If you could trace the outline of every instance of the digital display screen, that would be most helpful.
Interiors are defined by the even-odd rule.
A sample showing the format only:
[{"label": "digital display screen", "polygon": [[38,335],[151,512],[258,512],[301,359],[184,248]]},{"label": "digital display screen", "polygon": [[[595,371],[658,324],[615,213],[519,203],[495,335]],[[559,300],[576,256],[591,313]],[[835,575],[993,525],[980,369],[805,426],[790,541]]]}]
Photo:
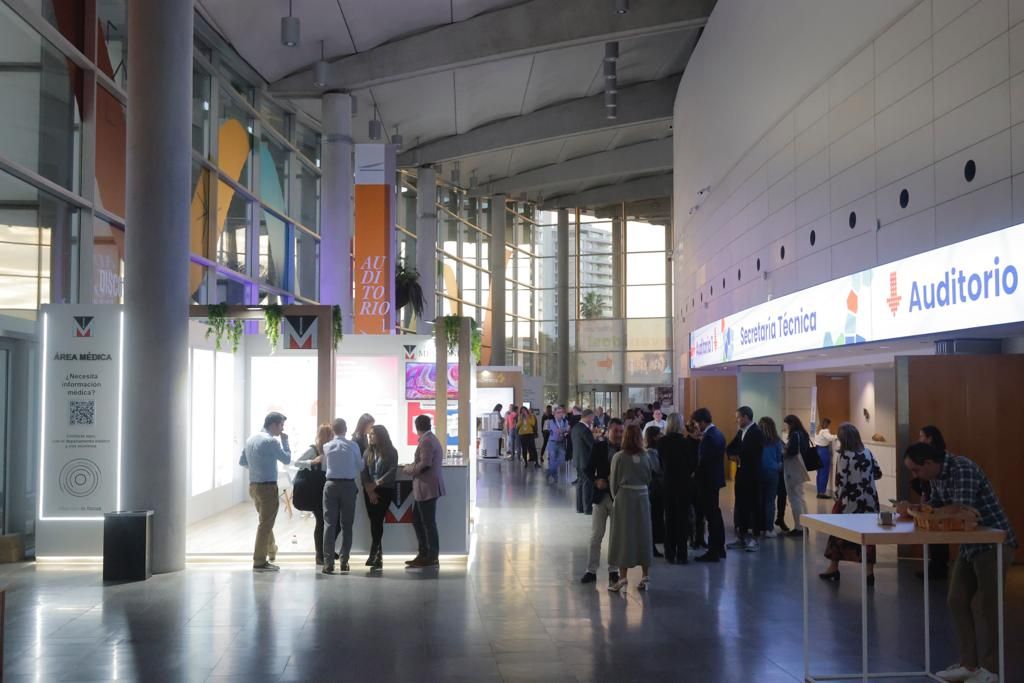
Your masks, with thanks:
[{"label": "digital display screen", "polygon": [[[436,396],[436,365],[432,363],[408,362],[405,366],[406,400],[434,400]],[[458,397],[458,364],[447,364],[447,397],[453,399]]]}]

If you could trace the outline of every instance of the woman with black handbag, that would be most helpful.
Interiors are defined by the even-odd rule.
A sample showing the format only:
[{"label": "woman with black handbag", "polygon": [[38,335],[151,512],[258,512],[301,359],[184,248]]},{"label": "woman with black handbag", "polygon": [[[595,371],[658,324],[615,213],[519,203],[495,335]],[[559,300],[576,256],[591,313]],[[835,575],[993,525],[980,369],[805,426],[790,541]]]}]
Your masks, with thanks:
[{"label": "woman with black handbag", "polygon": [[388,509],[395,496],[396,477],[398,464],[398,455],[386,428],[381,425],[374,425],[369,432],[368,446],[363,457],[364,466],[361,475],[365,502],[371,529],[371,547],[366,564],[374,571],[382,571],[382,539],[385,517]]},{"label": "woman with black handbag", "polygon": [[296,489],[310,487],[309,491],[302,490],[301,497],[310,499],[309,511],[315,517],[314,542],[317,567],[324,564],[323,546],[324,528],[324,519],[322,502],[323,492],[326,481],[326,476],[322,462],[324,445],[335,437],[329,424],[322,424],[318,429],[316,440],[294,464],[301,470],[307,470],[308,474],[301,476],[307,482],[299,482],[300,476],[296,476],[293,488],[293,498]]}]

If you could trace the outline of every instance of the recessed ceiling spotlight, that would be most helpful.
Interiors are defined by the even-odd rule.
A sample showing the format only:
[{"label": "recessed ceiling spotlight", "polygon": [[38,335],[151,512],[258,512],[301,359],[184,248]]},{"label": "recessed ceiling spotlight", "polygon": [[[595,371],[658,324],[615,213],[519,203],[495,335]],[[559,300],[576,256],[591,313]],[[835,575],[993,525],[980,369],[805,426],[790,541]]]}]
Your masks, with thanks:
[{"label": "recessed ceiling spotlight", "polygon": [[620,15],[627,14],[630,10],[630,5],[629,0],[615,0],[615,13]]},{"label": "recessed ceiling spotlight", "polygon": [[281,18],[281,40],[282,44],[288,47],[294,47],[298,45],[300,41],[300,19],[292,15],[292,1],[289,0],[289,15]]},{"label": "recessed ceiling spotlight", "polygon": [[605,52],[604,61],[609,62],[614,62],[618,60],[619,54],[619,44],[616,40],[611,42],[605,43]]}]

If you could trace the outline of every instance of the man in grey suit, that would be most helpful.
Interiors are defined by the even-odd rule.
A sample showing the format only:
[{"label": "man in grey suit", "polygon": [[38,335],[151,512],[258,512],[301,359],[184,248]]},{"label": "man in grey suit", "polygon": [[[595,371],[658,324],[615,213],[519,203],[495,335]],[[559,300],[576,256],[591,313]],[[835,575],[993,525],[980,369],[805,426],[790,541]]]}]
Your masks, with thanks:
[{"label": "man in grey suit", "polygon": [[594,414],[592,410],[587,409],[582,412],[581,419],[572,428],[570,434],[571,446],[577,474],[577,487],[576,502],[577,512],[589,515],[592,514],[593,484],[583,475],[590,464],[590,458],[594,445],[593,426]]}]

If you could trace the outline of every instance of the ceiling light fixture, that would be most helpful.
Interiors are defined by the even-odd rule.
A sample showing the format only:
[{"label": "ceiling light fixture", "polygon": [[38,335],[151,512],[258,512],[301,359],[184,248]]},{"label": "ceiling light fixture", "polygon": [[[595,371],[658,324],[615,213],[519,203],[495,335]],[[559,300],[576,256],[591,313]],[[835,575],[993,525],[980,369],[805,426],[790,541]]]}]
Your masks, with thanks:
[{"label": "ceiling light fixture", "polygon": [[629,0],[615,0],[615,13],[621,15],[627,14],[630,10],[630,5]]},{"label": "ceiling light fixture", "polygon": [[609,108],[613,108],[617,106],[617,93],[614,91],[610,91],[606,90],[604,94],[604,98],[605,106]]},{"label": "ceiling light fixture", "polygon": [[614,105],[606,107],[606,119],[611,120],[617,120],[617,107]]},{"label": "ceiling light fixture", "polygon": [[373,118],[370,120],[368,133],[371,140],[378,141],[382,138],[382,124],[378,116],[379,113],[376,105],[373,106]]},{"label": "ceiling light fixture", "polygon": [[617,77],[617,73],[616,62],[605,61],[603,64],[604,66],[604,76],[606,80],[615,80]]},{"label": "ceiling light fixture", "polygon": [[395,131],[391,138],[391,143],[397,147],[401,148],[403,144],[403,136],[399,132],[399,128],[396,124]]},{"label": "ceiling light fixture", "polygon": [[298,45],[300,41],[300,19],[292,15],[292,1],[289,0],[289,15],[281,18],[281,40],[282,44],[288,47],[294,47]]},{"label": "ceiling light fixture", "polygon": [[605,43],[605,51],[604,62],[617,62],[619,55],[619,44],[616,40],[611,42]]},{"label": "ceiling light fixture", "polygon": [[351,103],[351,114],[354,118],[358,113],[358,100],[355,95],[350,95]]},{"label": "ceiling light fixture", "polygon": [[450,178],[452,183],[459,186],[460,180],[460,161],[454,161],[452,169],[450,173]]},{"label": "ceiling light fixture", "polygon": [[313,73],[313,82],[315,86],[320,87],[326,86],[328,78],[328,63],[325,59],[325,41],[321,39],[321,52],[320,59],[314,64]]}]

